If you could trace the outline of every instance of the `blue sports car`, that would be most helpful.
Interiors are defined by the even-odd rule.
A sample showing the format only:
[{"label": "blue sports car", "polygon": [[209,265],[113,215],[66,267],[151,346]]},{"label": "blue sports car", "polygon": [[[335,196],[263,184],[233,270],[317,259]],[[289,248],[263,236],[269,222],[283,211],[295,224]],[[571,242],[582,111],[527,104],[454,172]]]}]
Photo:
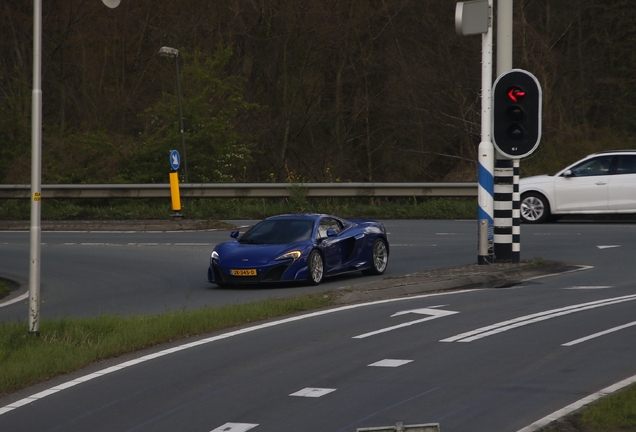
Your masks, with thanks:
[{"label": "blue sports car", "polygon": [[211,254],[208,272],[208,282],[223,286],[237,284],[252,284],[291,281],[305,281],[310,284],[317,285],[326,277],[353,271],[361,271],[365,274],[376,275],[383,274],[387,267],[389,254],[389,244],[385,228],[381,223],[371,220],[346,220],[335,216],[320,214],[290,214],[270,217],[256,224],[239,237],[239,231],[234,231],[229,235],[234,239],[215,246]]}]

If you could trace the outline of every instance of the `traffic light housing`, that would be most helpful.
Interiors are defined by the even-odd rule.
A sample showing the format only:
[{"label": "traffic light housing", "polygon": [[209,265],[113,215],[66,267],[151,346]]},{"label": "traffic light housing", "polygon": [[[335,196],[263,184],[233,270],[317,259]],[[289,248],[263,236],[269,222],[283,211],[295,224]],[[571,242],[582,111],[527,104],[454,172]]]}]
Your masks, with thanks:
[{"label": "traffic light housing", "polygon": [[499,152],[508,157],[514,159],[526,157],[534,151],[540,142],[541,134],[541,109],[542,91],[539,83],[535,76],[525,70],[513,69],[503,74],[495,81],[492,92],[492,117],[493,121],[492,132],[493,143]]}]

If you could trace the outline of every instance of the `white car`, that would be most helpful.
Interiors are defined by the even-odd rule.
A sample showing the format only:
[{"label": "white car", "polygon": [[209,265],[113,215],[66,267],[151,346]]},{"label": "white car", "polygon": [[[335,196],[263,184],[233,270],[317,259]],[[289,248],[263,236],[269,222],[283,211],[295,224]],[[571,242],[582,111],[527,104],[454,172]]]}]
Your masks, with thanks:
[{"label": "white car", "polygon": [[597,214],[620,213],[636,213],[636,150],[622,150],[601,152],[590,155],[553,175],[544,175],[522,178],[519,183],[521,198],[520,210],[522,220],[526,223],[540,223],[567,214]]}]

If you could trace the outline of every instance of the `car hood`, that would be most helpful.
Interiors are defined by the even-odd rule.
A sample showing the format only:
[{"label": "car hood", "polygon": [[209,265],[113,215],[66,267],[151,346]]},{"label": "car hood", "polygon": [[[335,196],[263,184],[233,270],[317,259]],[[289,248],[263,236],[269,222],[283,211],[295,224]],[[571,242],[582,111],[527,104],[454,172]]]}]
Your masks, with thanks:
[{"label": "car hood", "polygon": [[520,186],[524,186],[533,185],[539,184],[550,183],[554,182],[555,176],[551,175],[547,175],[543,174],[545,175],[540,175],[522,178],[521,178],[519,182]]},{"label": "car hood", "polygon": [[257,265],[266,264],[274,260],[281,255],[292,250],[302,250],[305,243],[287,244],[242,244],[237,241],[231,241],[220,244],[214,249],[220,256],[220,262],[226,264],[231,263],[235,263],[244,265],[249,264]]}]

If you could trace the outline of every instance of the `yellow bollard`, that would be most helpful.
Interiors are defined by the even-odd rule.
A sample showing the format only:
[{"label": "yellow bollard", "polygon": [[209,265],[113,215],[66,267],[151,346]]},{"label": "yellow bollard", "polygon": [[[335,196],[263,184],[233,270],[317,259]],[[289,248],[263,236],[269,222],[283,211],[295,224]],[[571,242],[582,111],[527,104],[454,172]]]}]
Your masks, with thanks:
[{"label": "yellow bollard", "polygon": [[170,187],[172,203],[172,207],[173,211],[177,212],[181,211],[180,191],[179,186],[178,172],[170,172],[169,177],[170,175]]}]

